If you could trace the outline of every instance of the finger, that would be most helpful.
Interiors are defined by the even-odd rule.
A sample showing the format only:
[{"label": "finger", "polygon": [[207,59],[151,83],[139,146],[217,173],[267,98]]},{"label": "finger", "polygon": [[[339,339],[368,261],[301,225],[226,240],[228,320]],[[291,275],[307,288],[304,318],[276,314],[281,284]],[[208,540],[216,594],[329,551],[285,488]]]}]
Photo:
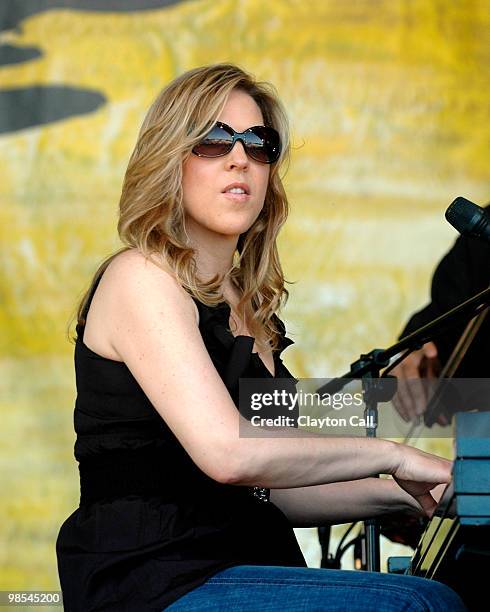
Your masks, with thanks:
[{"label": "finger", "polygon": [[[423,387],[420,383],[420,371],[421,361],[424,357],[423,350],[417,350],[411,354],[395,368],[391,371],[398,379],[398,390],[393,402],[396,409],[405,422],[409,422],[415,419],[425,409],[425,395]],[[413,384],[413,380],[419,381]]]},{"label": "finger", "polygon": [[441,425],[442,426],[446,426],[450,423],[449,422],[446,416],[442,413],[438,415],[437,419],[437,423]]},{"label": "finger", "polygon": [[423,362],[421,365],[421,373],[425,378],[433,380],[439,377],[441,370],[441,365],[438,358],[428,358],[424,357]]},{"label": "finger", "polygon": [[425,494],[416,496],[415,498],[421,507],[428,518],[432,518],[433,515],[437,507],[437,503],[429,492]]},{"label": "finger", "polygon": [[427,403],[427,398],[422,379],[420,378],[412,378],[406,381],[412,398],[411,411],[410,416],[413,418],[420,415],[425,411]]},{"label": "finger", "polygon": [[407,389],[406,381],[403,377],[398,380],[397,392],[393,399],[393,403],[397,411],[405,422],[409,422],[409,406],[411,399]]},{"label": "finger", "polygon": [[447,487],[447,483],[442,483],[437,485],[429,492],[437,504],[439,504],[444,493]]},{"label": "finger", "polygon": [[418,354],[407,360],[404,369],[404,377],[403,381],[399,381],[401,384],[401,396],[403,403],[405,418],[406,421],[411,421],[417,416],[417,402],[419,401],[417,391],[421,391],[414,388],[414,380],[418,380],[419,375],[420,357],[420,352],[417,352]]},{"label": "finger", "polygon": [[438,362],[437,359],[431,359],[427,358],[425,362],[424,376],[429,379],[433,379],[436,378],[437,374],[437,366]]},{"label": "finger", "polygon": [[432,379],[437,377],[439,373],[440,369],[440,364],[438,358],[438,351],[437,347],[433,342],[429,342],[424,345],[422,350],[424,356],[423,371],[423,375],[428,378]]},{"label": "finger", "polygon": [[425,344],[424,343],[422,350],[425,357],[429,359],[433,359],[437,358],[438,354],[438,351],[436,346],[433,342],[429,342]]},{"label": "finger", "polygon": [[405,403],[405,408],[408,419],[412,421],[416,419],[419,415],[423,413],[427,405],[426,398],[426,394],[423,382],[419,377],[413,377],[403,381],[404,394],[406,398]]}]

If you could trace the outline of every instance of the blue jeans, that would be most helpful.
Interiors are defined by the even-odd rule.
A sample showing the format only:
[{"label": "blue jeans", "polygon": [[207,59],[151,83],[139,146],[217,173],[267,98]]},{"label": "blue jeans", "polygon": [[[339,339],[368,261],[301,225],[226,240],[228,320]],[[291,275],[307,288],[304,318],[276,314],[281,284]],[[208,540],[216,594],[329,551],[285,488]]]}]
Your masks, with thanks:
[{"label": "blue jeans", "polygon": [[241,565],[229,568],[217,573],[200,586],[180,598],[166,609],[171,612],[185,611],[234,612],[258,611],[263,612],[310,612],[315,611],[346,612],[464,612],[466,609],[458,595],[446,586],[438,582],[410,576],[369,572],[304,568]]}]

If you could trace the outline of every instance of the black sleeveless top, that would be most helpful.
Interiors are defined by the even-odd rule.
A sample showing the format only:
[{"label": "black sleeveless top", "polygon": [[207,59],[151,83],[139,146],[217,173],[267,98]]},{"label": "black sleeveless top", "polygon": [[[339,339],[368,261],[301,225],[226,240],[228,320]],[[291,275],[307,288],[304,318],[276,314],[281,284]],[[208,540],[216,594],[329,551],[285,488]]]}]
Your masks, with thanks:
[{"label": "black sleeveless top", "polygon": [[[77,393],[74,417],[76,435],[75,453],[80,473],[80,506],[61,526],[56,545],[60,580],[66,612],[115,611],[141,612],[161,610],[220,570],[241,564],[296,566],[306,566],[292,529],[283,513],[268,499],[268,490],[221,484],[212,480],[195,465],[148,399],[124,363],[104,358],[90,350],[83,342],[83,329],[78,325],[75,358]],[[246,336],[234,337],[229,329],[230,308],[225,302],[213,308],[194,300],[199,310],[199,328],[210,357],[236,404],[239,377],[272,377],[258,355],[252,352],[254,339]],[[276,316],[276,322],[281,332],[281,345],[274,354],[275,378],[293,378],[282,362],[279,353],[293,341],[286,337],[283,323]],[[196,397],[196,411],[201,408]],[[96,289],[95,285],[86,310]]]}]

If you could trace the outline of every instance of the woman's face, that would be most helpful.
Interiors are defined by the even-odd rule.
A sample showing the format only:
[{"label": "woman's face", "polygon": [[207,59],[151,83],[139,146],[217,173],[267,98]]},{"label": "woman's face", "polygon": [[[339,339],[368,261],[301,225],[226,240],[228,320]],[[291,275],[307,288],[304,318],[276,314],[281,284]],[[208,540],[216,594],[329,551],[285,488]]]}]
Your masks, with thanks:
[{"label": "woman's face", "polygon": [[[270,166],[248,158],[241,142],[237,142],[228,154],[215,158],[203,158],[191,153],[183,166],[183,201],[186,219],[186,228],[188,235],[195,238],[211,233],[237,238],[252,226],[263,206],[268,185]],[[263,116],[256,102],[245,92],[233,89],[218,120],[224,122],[236,131],[241,132],[252,126],[263,125]],[[233,194],[226,191],[235,183],[242,183],[248,194]]]}]

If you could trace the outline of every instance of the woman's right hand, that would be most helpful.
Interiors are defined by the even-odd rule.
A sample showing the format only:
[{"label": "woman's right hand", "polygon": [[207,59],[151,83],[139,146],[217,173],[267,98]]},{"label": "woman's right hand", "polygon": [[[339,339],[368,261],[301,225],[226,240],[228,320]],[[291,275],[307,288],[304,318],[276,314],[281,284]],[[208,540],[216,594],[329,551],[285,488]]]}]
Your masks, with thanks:
[{"label": "woman's right hand", "polygon": [[[440,495],[432,496],[431,491],[440,485],[450,483],[453,462],[444,458],[436,456],[406,445],[399,445],[399,457],[396,468],[392,475],[397,484],[414,498],[417,503],[427,516],[431,517],[437,505]],[[436,490],[440,491],[441,486]]]}]

